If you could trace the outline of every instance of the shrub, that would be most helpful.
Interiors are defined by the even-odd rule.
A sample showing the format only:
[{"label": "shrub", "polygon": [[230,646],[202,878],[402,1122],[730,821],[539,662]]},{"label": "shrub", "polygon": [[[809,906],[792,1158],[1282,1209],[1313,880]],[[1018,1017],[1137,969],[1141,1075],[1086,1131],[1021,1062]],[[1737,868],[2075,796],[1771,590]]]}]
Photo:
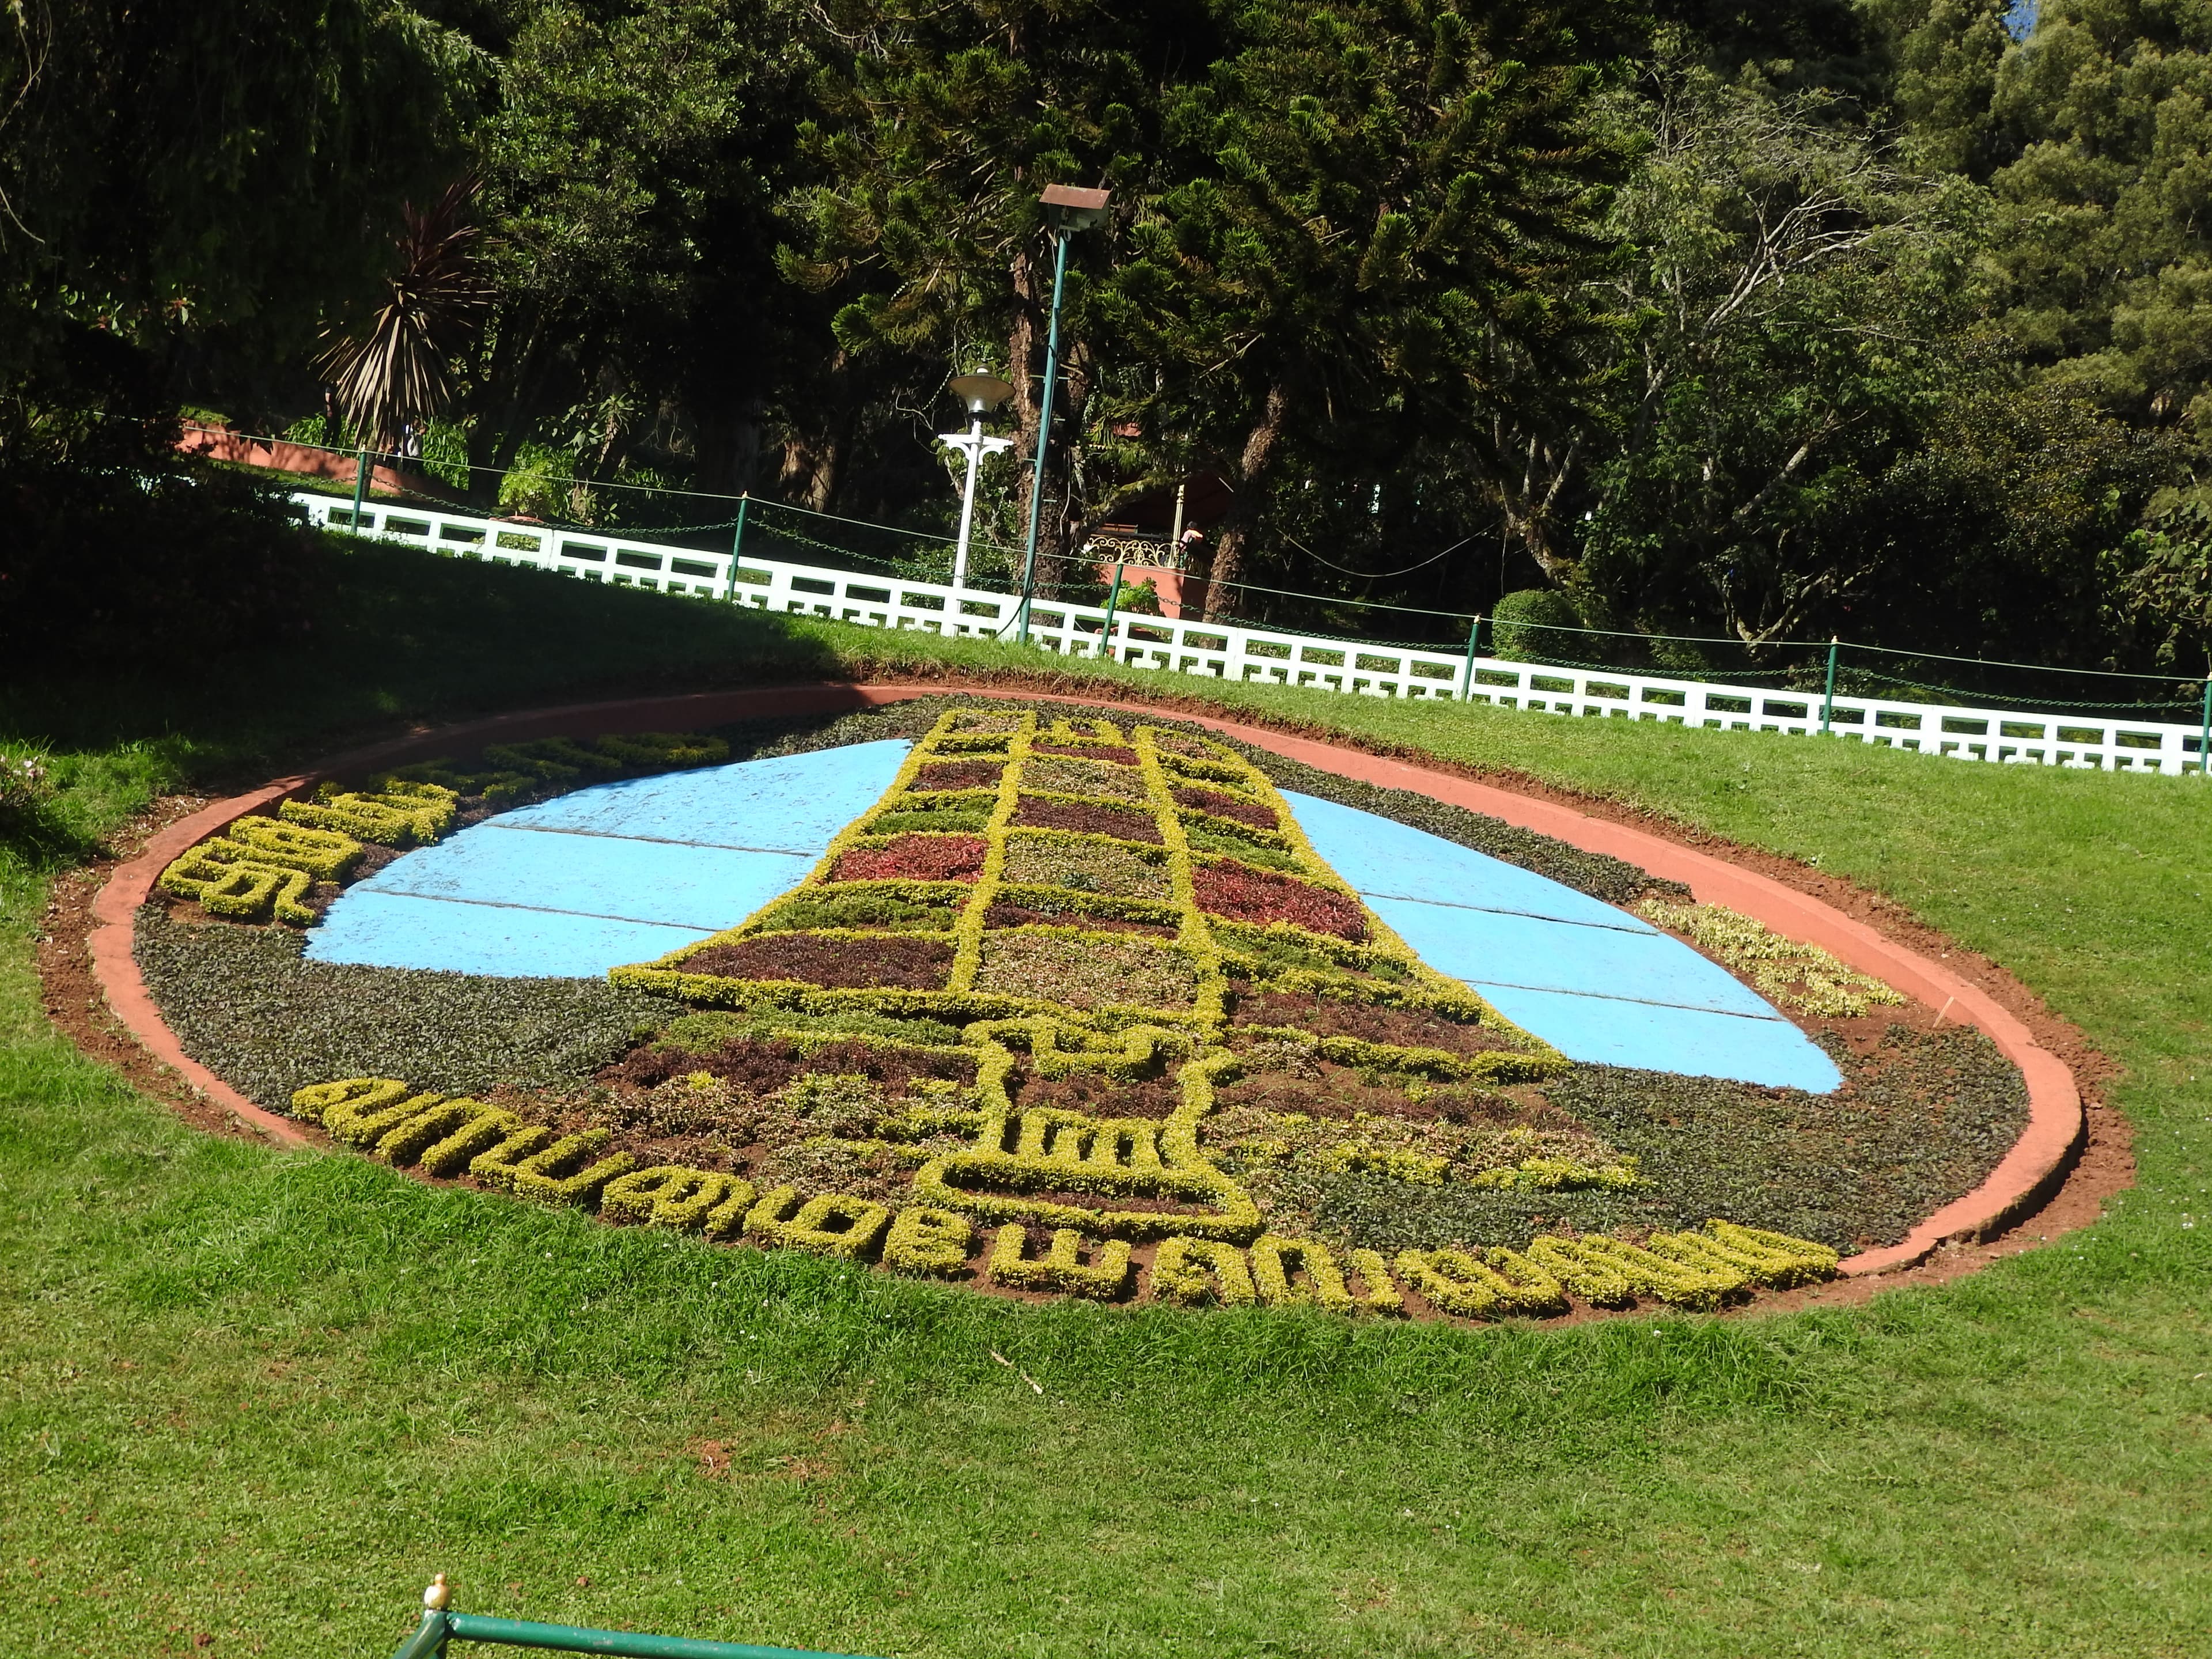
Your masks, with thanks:
[{"label": "shrub", "polygon": [[1106,836],[1125,841],[1158,846],[1164,838],[1151,814],[1121,804],[1092,800],[1062,800],[1024,794],[1020,799],[1012,822],[1016,827],[1052,829],[1080,834]]},{"label": "shrub", "polygon": [[1283,921],[1316,933],[1357,942],[1367,937],[1366,918],[1356,898],[1224,859],[1198,866],[1193,876],[1196,902],[1207,914],[1261,926]]},{"label": "shrub", "polygon": [[543,520],[574,519],[590,523],[591,491],[574,478],[575,456],[569,450],[532,441],[519,445],[513,465],[500,480],[497,499],[499,514]]},{"label": "shrub", "polygon": [[696,732],[604,733],[592,740],[594,746],[620,760],[631,769],[650,771],[681,770],[726,763],[732,751],[726,740]]},{"label": "shrub", "polygon": [[400,848],[434,842],[453,821],[459,799],[456,791],[436,784],[394,779],[377,793],[333,791],[313,802],[285,800],[278,809],[286,821]]},{"label": "shrub", "polygon": [[1027,1230],[1021,1223],[1010,1223],[998,1228],[985,1270],[989,1279],[1009,1287],[1056,1291],[1099,1300],[1112,1300],[1125,1293],[1130,1277],[1130,1245],[1122,1240],[1107,1240],[1097,1246],[1090,1264],[1080,1261],[1082,1234],[1078,1229],[1062,1228],[1054,1232],[1046,1255],[1033,1260],[1027,1255]]},{"label": "shrub", "polygon": [[1135,751],[1126,744],[1103,745],[1094,743],[1064,738],[1057,740],[1048,737],[1034,739],[1030,747],[1032,755],[1133,769],[1139,767],[1140,763]]},{"label": "shrub", "polygon": [[982,869],[988,850],[985,842],[974,836],[907,834],[883,847],[860,848],[843,854],[832,869],[831,881],[873,881],[903,879],[926,881],[971,881]]},{"label": "shrub", "polygon": [[1401,1251],[1395,1262],[1398,1276],[1440,1310],[1466,1317],[1492,1319],[1516,1315],[1540,1316],[1565,1310],[1565,1304],[1559,1279],[1530,1258],[1509,1250],[1491,1250],[1480,1255],[1468,1250],[1448,1249]]},{"label": "shrub", "polygon": [[951,932],[958,918],[958,889],[946,885],[887,883],[853,888],[811,888],[779,903],[755,919],[761,932],[877,928],[896,931]]},{"label": "shrub", "polygon": [[795,1188],[783,1185],[761,1197],[744,1217],[744,1231],[766,1243],[851,1260],[863,1260],[872,1251],[890,1220],[888,1207],[872,1201],[839,1194],[820,1194],[799,1204]]},{"label": "shrub", "polygon": [[1813,1242],[1716,1219],[1709,1223],[1711,1237],[1692,1233],[1654,1234],[1647,1244],[1652,1252],[1717,1274],[1741,1273],[1757,1283],[1775,1288],[1788,1288],[1833,1277],[1839,1260],[1838,1252]]},{"label": "shrub", "polygon": [[596,1205],[601,1189],[611,1180],[636,1168],[636,1161],[629,1153],[618,1152],[593,1162],[589,1160],[611,1139],[609,1130],[595,1129],[567,1135],[514,1164],[506,1182],[517,1195],[544,1202],[588,1206]]},{"label": "shrub", "polygon": [[1172,798],[1182,807],[1271,831],[1277,827],[1276,814],[1263,804],[1215,788],[1185,786],[1175,788]]},{"label": "shrub", "polygon": [[899,1212],[884,1241],[882,1261],[887,1268],[914,1276],[951,1277],[963,1273],[973,1249],[975,1231],[968,1218],[953,1212],[927,1206],[912,1206]]},{"label": "shrub", "polygon": [[873,837],[920,834],[940,835],[972,834],[987,828],[995,805],[994,797],[966,794],[911,797],[878,811],[864,822],[865,833]]},{"label": "shrub", "polygon": [[1404,1310],[1403,1297],[1391,1279],[1381,1252],[1368,1249],[1353,1249],[1347,1254],[1353,1282],[1347,1285],[1355,1310],[1378,1314],[1401,1314]]},{"label": "shrub", "polygon": [[1537,1237],[1529,1244],[1528,1256],[1553,1275],[1568,1290],[1598,1306],[1629,1306],[1640,1292],[1692,1310],[1708,1310],[1743,1291],[1751,1276],[1736,1267],[1696,1266],[1598,1235],[1571,1241],[1550,1237]]},{"label": "shrub", "polygon": [[540,1126],[522,1125],[491,1147],[471,1158],[467,1172],[487,1184],[501,1188],[510,1188],[520,1164],[556,1139],[554,1130]]},{"label": "shrub", "polygon": [[857,938],[850,934],[793,933],[763,935],[727,945],[710,945],[685,959],[683,965],[688,974],[757,981],[779,981],[852,988],[902,988],[932,990],[944,986],[953,963],[954,946],[944,939],[918,936]]},{"label": "shrub", "polygon": [[[1332,1254],[1325,1246],[1310,1241],[1294,1241],[1264,1233],[1250,1247],[1250,1269],[1257,1299],[1264,1305],[1314,1304],[1333,1312],[1351,1313],[1355,1307]],[[1297,1284],[1292,1275],[1302,1269],[1308,1282]]]},{"label": "shrub", "polygon": [[1557,630],[1583,629],[1583,617],[1567,595],[1552,589],[1523,589],[1504,595],[1493,611],[1492,655],[1507,660],[1585,660],[1591,655],[1590,642],[1584,634]]},{"label": "shrub", "polygon": [[1036,755],[1023,769],[1022,786],[1027,791],[1083,798],[1098,797],[1140,805],[1148,803],[1149,791],[1140,772],[1126,763],[1047,755]]},{"label": "shrub", "polygon": [[342,1109],[355,1111],[380,1109],[408,1096],[408,1085],[403,1081],[387,1079],[354,1078],[307,1086],[297,1091],[290,1098],[292,1114],[314,1124],[325,1124],[327,1114]]},{"label": "shrub", "polygon": [[1121,842],[1090,837],[1044,832],[1010,835],[1006,839],[1003,878],[1010,884],[1058,887],[1121,897],[1167,899],[1172,893],[1172,878],[1165,860]]},{"label": "shrub", "polygon": [[1166,1238],[1160,1243],[1151,1273],[1152,1289],[1159,1298],[1194,1307],[1216,1302],[1224,1307],[1251,1306],[1256,1299],[1255,1289],[1243,1252],[1234,1246],[1218,1241],[1192,1238],[1178,1235]]},{"label": "shrub", "polygon": [[918,771],[909,788],[916,792],[955,792],[997,787],[1005,768],[1002,759],[970,759],[941,762],[924,766]]},{"label": "shrub", "polygon": [[441,1101],[387,1129],[374,1143],[374,1157],[400,1168],[414,1163],[433,1146],[439,1145],[492,1109],[477,1101],[464,1097]]},{"label": "shrub", "polygon": [[684,1012],[682,1005],[596,981],[496,978],[307,960],[300,935],[292,931],[190,922],[150,905],[139,911],[134,952],[149,988],[187,1051],[264,1105],[280,1108],[301,1086],[329,1079],[371,1075],[407,1077],[447,1093],[481,1095],[503,1084],[533,1088],[580,1084],[637,1042],[640,1029],[661,1025]]},{"label": "shrub", "polygon": [[1198,972],[1188,954],[1139,937],[1027,930],[988,936],[975,982],[979,988],[1047,1000],[1088,1010],[1110,1006],[1178,1010],[1190,1006],[1198,989]]},{"label": "shrub", "polygon": [[301,902],[313,880],[338,880],[357,866],[365,851],[361,843],[346,836],[260,817],[237,819],[222,834],[200,843],[166,867],[157,883],[164,892],[199,902],[209,913],[233,920],[258,921],[270,917],[300,927],[313,924],[319,915]]},{"label": "shrub", "polygon": [[1826,950],[1780,936],[1753,919],[1717,905],[1677,904],[1653,898],[1638,906],[1638,912],[1657,926],[1685,935],[1733,971],[1748,977],[1763,994],[1779,1004],[1829,1018],[1856,1018],[1866,1014],[1872,1004],[1902,1005],[1905,996],[1881,981],[1850,969]]},{"label": "shrub", "polygon": [[514,1114],[501,1109],[486,1108],[467,1120],[443,1139],[425,1148],[419,1157],[419,1168],[428,1175],[453,1178],[468,1171],[476,1158],[520,1132],[525,1126]]},{"label": "shrub", "polygon": [[320,881],[339,881],[351,873],[366,852],[360,842],[344,835],[304,827],[262,816],[250,816],[235,820],[223,833],[223,839],[245,848],[248,855],[258,861],[302,871]]},{"label": "shrub", "polygon": [[175,896],[197,900],[210,914],[236,921],[258,921],[270,917],[299,927],[313,925],[318,913],[301,902],[313,883],[307,872],[256,861],[243,855],[246,850],[221,841],[195,848],[166,868],[158,882],[163,890]]},{"label": "shrub", "polygon": [[729,1175],[673,1165],[660,1165],[623,1174],[608,1182],[600,1194],[600,1213],[612,1221],[665,1227],[683,1232],[706,1230],[710,1218],[726,1212],[735,1222],[757,1201],[752,1184]]}]

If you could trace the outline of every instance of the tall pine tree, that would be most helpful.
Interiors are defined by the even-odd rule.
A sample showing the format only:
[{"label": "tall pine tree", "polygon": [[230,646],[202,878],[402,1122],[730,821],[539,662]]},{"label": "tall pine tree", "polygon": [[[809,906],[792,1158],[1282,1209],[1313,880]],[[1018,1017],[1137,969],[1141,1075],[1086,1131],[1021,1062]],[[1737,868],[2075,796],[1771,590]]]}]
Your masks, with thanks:
[{"label": "tall pine tree", "polygon": [[1624,11],[1598,0],[1260,0],[1222,8],[1230,48],[1207,76],[1169,100],[1158,186],[1100,302],[1117,364],[1114,412],[1151,451],[1224,477],[1235,491],[1212,558],[1213,604],[1233,611],[1271,502],[1310,461],[1349,452],[1403,457],[1427,435],[1449,432],[1477,473],[1496,481],[1510,463],[1490,441],[1502,401],[1563,410],[1589,358],[1580,342],[1605,325],[1580,278],[1603,253],[1595,223],[1623,162],[1585,117]]},{"label": "tall pine tree", "polygon": [[1048,183],[1111,187],[1117,194],[1114,221],[1085,236],[1071,258],[1054,433],[1058,453],[1047,488],[1057,500],[1043,535],[1048,568],[1065,552],[1083,510],[1068,463],[1098,377],[1089,276],[1112,261],[1116,232],[1145,191],[1156,145],[1161,89],[1209,61],[1208,28],[1173,0],[1142,0],[1108,8],[1086,0],[892,0],[851,5],[836,21],[854,50],[849,70],[822,78],[822,113],[805,135],[821,181],[793,204],[801,230],[783,263],[787,276],[842,300],[833,326],[838,349],[856,363],[901,362],[915,378],[908,395],[930,398],[949,375],[981,366],[1002,371],[1017,389],[1012,404],[1019,483],[1008,520],[1024,516],[1038,432],[1052,267],[1049,230],[1037,197]]}]

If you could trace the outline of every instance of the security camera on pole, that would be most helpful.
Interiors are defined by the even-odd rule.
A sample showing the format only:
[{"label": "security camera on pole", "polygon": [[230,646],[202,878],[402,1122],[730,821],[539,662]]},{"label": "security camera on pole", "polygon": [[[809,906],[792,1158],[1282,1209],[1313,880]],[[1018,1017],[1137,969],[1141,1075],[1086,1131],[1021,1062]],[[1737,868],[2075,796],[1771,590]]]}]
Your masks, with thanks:
[{"label": "security camera on pole", "polygon": [[1006,381],[980,370],[952,379],[950,389],[964,402],[972,417],[969,432],[939,434],[940,442],[966,456],[966,473],[951,586],[957,590],[965,587],[975,490],[981,459],[1012,447],[1012,439],[983,435],[983,415],[1001,406],[1013,394],[1014,387]]}]

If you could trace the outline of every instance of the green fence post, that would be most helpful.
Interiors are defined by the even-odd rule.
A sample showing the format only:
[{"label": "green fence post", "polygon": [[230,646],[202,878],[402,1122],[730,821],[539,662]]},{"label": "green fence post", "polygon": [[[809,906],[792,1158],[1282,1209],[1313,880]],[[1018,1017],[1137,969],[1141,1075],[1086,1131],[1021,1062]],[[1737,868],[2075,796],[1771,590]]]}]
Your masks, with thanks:
[{"label": "green fence post", "polygon": [[368,453],[364,445],[357,453],[357,464],[350,520],[352,533],[357,536],[361,533],[361,514],[368,473]]},{"label": "green fence post", "polygon": [[2207,676],[2200,731],[2199,757],[2199,775],[2212,780],[2212,676]]},{"label": "green fence post", "polygon": [[741,493],[736,518],[731,556],[732,562],[727,597],[732,603],[738,599],[739,593],[739,582],[737,574],[744,532],[750,491]]},{"label": "green fence post", "polygon": [[1821,731],[1822,735],[1831,734],[1834,691],[1839,645],[1838,636],[1832,635],[1827,658]]},{"label": "green fence post", "polygon": [[1102,659],[1111,656],[1111,633],[1122,584],[1125,562],[1117,562],[1101,635],[1099,655]]},{"label": "green fence post", "polygon": [[1474,659],[1476,656],[1482,617],[1479,614],[1474,617],[1469,633],[1463,671],[1462,695],[1462,701],[1471,698]]},{"label": "green fence post", "polygon": [[445,1659],[451,1627],[448,1609],[452,1593],[444,1574],[439,1573],[422,1595],[423,1610],[419,1626],[398,1650],[393,1659]]}]

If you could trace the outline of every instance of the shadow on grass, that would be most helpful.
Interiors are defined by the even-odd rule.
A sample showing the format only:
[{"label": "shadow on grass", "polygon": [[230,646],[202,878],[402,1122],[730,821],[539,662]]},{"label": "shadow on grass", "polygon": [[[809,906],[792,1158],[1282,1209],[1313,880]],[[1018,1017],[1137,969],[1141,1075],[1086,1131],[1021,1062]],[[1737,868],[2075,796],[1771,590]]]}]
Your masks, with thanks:
[{"label": "shadow on grass", "polygon": [[89,860],[102,854],[104,844],[99,835],[52,801],[40,801],[16,807],[0,807],[0,860],[13,860],[33,871],[51,872]]},{"label": "shadow on grass", "polygon": [[79,672],[0,679],[0,738],[30,738],[59,750],[103,751],[127,743],[151,744],[168,752],[179,773],[209,788],[265,776],[271,764],[419,720],[515,708],[539,699],[709,689],[775,679],[830,677],[840,672],[835,649],[778,616],[729,605],[599,586],[381,544],[356,545],[334,538],[339,550],[329,589],[307,643],[284,642],[264,653],[237,651],[164,668],[108,659]]}]

